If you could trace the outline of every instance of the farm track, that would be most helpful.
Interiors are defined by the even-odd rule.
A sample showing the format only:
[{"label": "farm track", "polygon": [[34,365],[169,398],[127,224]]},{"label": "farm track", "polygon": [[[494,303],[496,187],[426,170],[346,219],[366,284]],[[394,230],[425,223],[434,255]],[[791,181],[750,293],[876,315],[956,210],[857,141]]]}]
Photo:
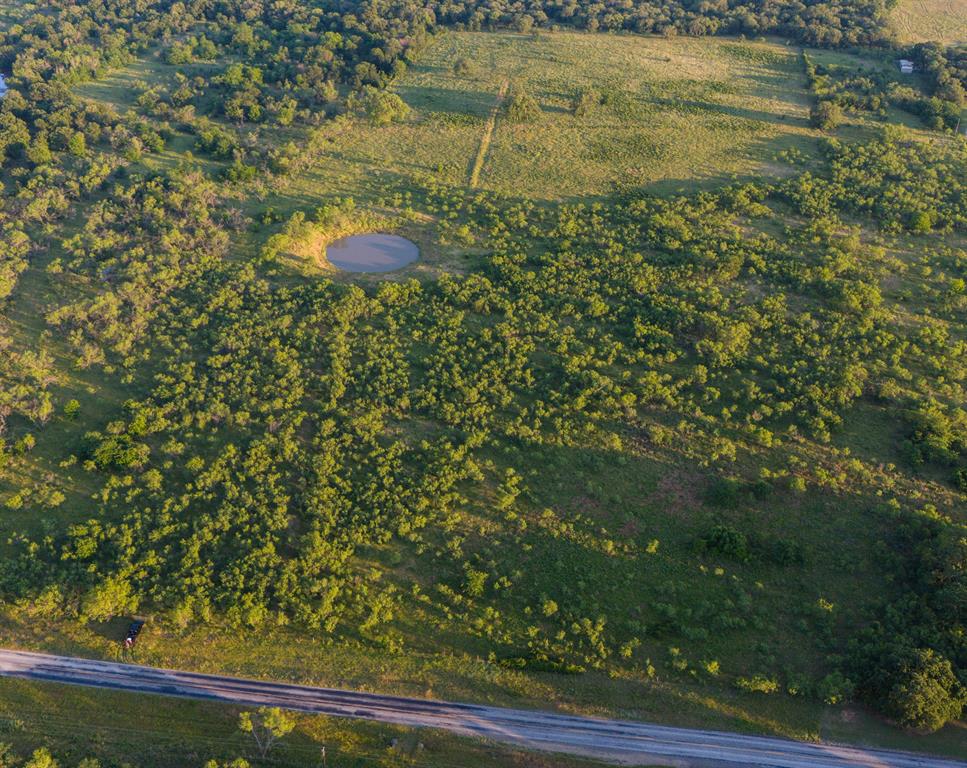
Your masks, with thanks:
[{"label": "farm track", "polygon": [[536,750],[574,754],[627,765],[643,765],[791,768],[967,768],[967,763],[910,753],[818,743],[805,743],[775,738],[652,725],[645,723],[413,698],[229,677],[11,650],[0,650],[0,676],[207,700],[246,706],[275,706],[303,712],[380,721],[410,727],[430,727]]},{"label": "farm track", "polygon": [[509,80],[505,79],[500,85],[495,102],[489,114],[473,165],[471,169],[469,184],[471,190],[479,185],[479,178],[491,143],[497,120],[509,86]]}]

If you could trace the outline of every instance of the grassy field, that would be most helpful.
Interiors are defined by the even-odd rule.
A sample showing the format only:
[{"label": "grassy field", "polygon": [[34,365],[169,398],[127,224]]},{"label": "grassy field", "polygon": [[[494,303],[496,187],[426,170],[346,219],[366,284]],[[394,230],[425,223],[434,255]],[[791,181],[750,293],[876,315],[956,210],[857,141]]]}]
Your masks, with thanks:
[{"label": "grassy field", "polygon": [[[482,63],[469,79],[478,90],[494,93],[503,78],[522,85],[538,99],[543,113],[533,124],[516,125],[500,120],[481,178],[484,187],[536,198],[594,196],[628,185],[659,185],[670,189],[733,174],[770,175],[769,160],[780,150],[803,143],[807,108],[795,51],[771,44],[569,34],[543,35],[529,43],[517,35],[456,35],[441,62],[427,73],[418,73],[417,84],[429,86],[455,55]],[[583,89],[595,90],[606,102],[583,117],[574,116],[570,102]],[[428,68],[438,62],[443,43],[428,55]]]},{"label": "grassy field", "polygon": [[265,760],[257,759],[250,736],[238,730],[240,708],[210,703],[6,679],[0,679],[0,743],[10,744],[16,753],[26,756],[39,747],[47,747],[64,766],[73,766],[84,757],[96,757],[104,768],[200,768],[209,759],[227,761],[242,756],[259,765],[305,768],[312,766],[340,768],[394,768],[400,766],[439,768],[479,764],[504,768],[590,768],[598,763],[558,756],[537,755],[439,732],[318,716],[296,715],[296,729],[278,743]]},{"label": "grassy field", "polygon": [[[549,32],[536,37],[505,33],[453,33],[437,39],[394,89],[414,110],[414,118],[406,124],[380,128],[338,126],[328,131],[315,171],[294,187],[308,193],[312,185],[353,191],[398,176],[429,172],[452,184],[468,184],[489,115],[505,82],[523,84],[541,104],[541,116],[532,123],[513,126],[498,116],[495,133],[480,170],[480,188],[537,199],[566,199],[601,195],[623,185],[660,184],[671,189],[733,174],[768,173],[771,156],[790,146],[801,146],[810,133],[806,126],[807,102],[795,51],[776,44],[678,40]],[[608,102],[584,118],[572,115],[571,100],[583,88],[595,88]],[[473,62],[468,73],[454,74],[452,63],[461,57]]]},{"label": "grassy field", "polygon": [[[455,185],[469,184],[479,145],[502,84],[510,82],[524,85],[539,101],[542,115],[532,123],[512,126],[500,118],[480,172],[480,188],[537,199],[565,199],[603,195],[620,186],[645,184],[672,189],[737,175],[770,175],[778,170],[771,161],[776,153],[793,145],[804,150],[813,134],[806,126],[808,103],[796,50],[773,43],[559,33],[535,36],[506,33],[447,33],[436,38],[394,89],[414,111],[410,121],[378,128],[359,121],[339,120],[318,131],[313,142],[313,161],[298,177],[274,190],[294,205],[332,196],[378,197],[401,181],[424,175]],[[82,86],[80,94],[126,109],[133,105],[138,88],[169,80],[176,69],[150,57],[100,82]],[[598,91],[606,102],[587,116],[577,118],[569,107],[574,96],[585,87]],[[260,134],[264,139],[282,143],[293,133],[275,129]],[[461,57],[474,62],[468,73],[454,74],[452,62]]]},{"label": "grassy field", "polygon": [[935,41],[947,44],[960,44],[967,43],[967,2],[963,0],[901,0],[892,12],[893,24],[901,40],[906,42]]}]

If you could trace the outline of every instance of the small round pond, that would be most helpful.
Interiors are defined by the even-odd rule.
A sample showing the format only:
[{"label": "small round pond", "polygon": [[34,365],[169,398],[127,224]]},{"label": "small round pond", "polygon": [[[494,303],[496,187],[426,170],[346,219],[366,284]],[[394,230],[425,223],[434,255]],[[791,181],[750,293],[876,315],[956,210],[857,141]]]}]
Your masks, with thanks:
[{"label": "small round pond", "polygon": [[415,243],[401,236],[385,234],[361,234],[343,238],[327,245],[326,256],[329,262],[338,269],[353,272],[384,272],[398,269],[415,261],[419,256],[419,248]]}]

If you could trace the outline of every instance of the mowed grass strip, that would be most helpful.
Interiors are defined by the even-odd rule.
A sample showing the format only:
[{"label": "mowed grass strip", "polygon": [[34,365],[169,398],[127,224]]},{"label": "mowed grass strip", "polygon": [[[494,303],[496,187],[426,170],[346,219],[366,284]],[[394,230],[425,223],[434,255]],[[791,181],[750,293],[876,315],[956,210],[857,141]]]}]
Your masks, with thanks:
[{"label": "mowed grass strip", "polygon": [[505,79],[501,84],[494,105],[488,118],[476,157],[471,171],[469,185],[472,189],[479,185],[479,179],[493,135],[499,113],[504,101],[509,85],[509,80]]}]

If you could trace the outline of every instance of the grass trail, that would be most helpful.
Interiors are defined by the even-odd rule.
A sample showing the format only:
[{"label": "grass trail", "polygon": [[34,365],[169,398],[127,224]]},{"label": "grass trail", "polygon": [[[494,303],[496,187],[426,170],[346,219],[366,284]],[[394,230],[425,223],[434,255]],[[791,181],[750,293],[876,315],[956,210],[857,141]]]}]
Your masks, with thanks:
[{"label": "grass trail", "polygon": [[488,117],[475,159],[471,170],[469,183],[470,189],[478,186],[480,174],[493,136],[499,111],[502,105],[509,86],[509,80],[505,79],[501,83],[495,102]]}]

